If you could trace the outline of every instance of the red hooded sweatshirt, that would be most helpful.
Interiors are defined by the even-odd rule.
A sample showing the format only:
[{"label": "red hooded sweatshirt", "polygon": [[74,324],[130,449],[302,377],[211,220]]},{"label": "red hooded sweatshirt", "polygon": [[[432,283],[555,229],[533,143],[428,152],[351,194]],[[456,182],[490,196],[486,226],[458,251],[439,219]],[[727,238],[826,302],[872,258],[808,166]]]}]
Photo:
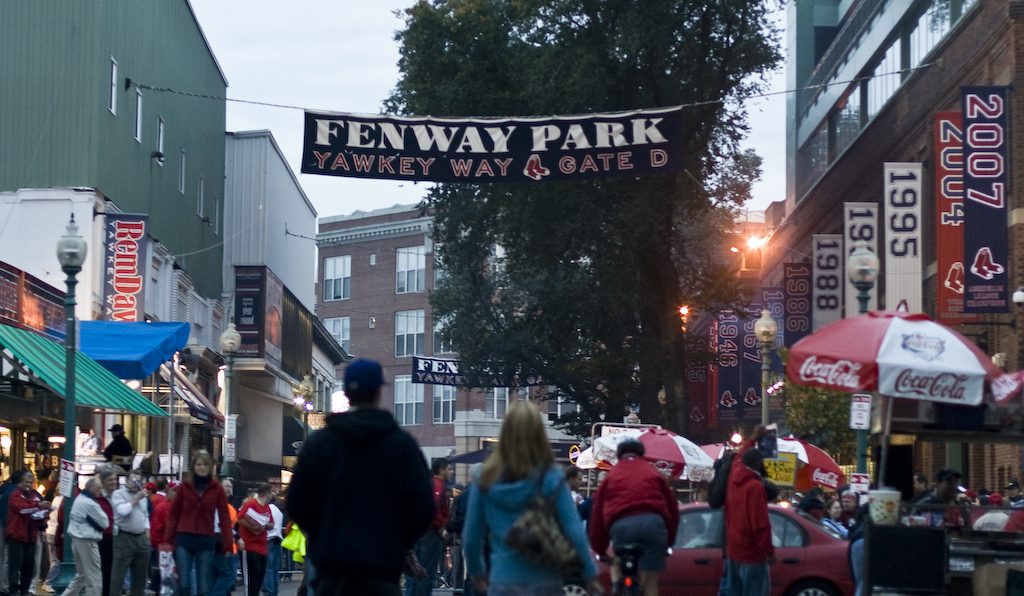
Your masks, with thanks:
[{"label": "red hooded sweatshirt", "polygon": [[607,551],[610,540],[610,527],[619,519],[627,516],[648,513],[660,515],[664,519],[670,543],[674,542],[679,522],[678,502],[667,480],[644,459],[626,456],[612,469],[595,494],[588,525],[588,532],[594,552],[602,554]]},{"label": "red hooded sweatshirt", "polygon": [[761,476],[742,462],[742,458],[738,453],[732,463],[724,510],[726,529],[726,554],[729,559],[736,562],[750,564],[765,563],[769,558],[774,556],[771,525],[768,515],[767,496]]}]

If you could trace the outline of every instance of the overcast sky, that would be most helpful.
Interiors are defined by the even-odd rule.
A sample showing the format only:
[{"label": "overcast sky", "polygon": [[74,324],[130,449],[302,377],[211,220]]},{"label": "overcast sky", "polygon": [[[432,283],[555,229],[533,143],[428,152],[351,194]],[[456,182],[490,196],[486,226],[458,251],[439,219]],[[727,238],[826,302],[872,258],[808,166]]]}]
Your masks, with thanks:
[{"label": "overcast sky", "polygon": [[[403,23],[394,13],[414,3],[410,0],[339,1],[335,0],[190,0],[201,26],[228,81],[228,98],[343,112],[380,113],[382,102],[398,80],[398,48],[393,36]],[[424,195],[428,185],[378,180],[364,180],[313,175],[299,175],[300,183],[322,217],[418,202]],[[785,101],[783,95],[748,102],[754,132],[748,143],[765,159],[763,180],[755,187],[752,209],[762,209],[768,204],[785,196]],[[229,101],[227,105],[227,127],[229,131],[269,129],[297,174],[302,146],[302,110],[250,105]],[[773,78],[773,91],[785,88],[781,69]]]}]

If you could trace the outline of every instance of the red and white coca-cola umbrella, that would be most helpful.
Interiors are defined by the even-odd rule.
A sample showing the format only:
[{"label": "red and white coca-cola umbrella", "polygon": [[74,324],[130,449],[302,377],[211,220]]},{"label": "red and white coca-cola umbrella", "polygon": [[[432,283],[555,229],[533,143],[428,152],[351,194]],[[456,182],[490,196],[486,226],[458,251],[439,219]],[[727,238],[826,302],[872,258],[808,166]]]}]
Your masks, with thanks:
[{"label": "red and white coca-cola umbrella", "polygon": [[[834,490],[845,483],[845,476],[837,462],[823,450],[813,444],[792,437],[776,439],[779,453],[794,453],[799,463],[794,485],[795,490],[807,490],[814,486],[822,486]],[[720,459],[728,447],[723,443],[710,444],[701,445],[701,449],[707,453],[714,460]]]},{"label": "red and white coca-cola umbrella", "polygon": [[847,392],[874,391],[886,396],[964,405],[979,405],[982,401],[985,384],[996,379],[1001,373],[988,356],[972,342],[955,331],[919,313],[893,312],[873,312],[845,319],[829,325],[797,342],[792,346],[786,366],[786,376],[791,382]]}]

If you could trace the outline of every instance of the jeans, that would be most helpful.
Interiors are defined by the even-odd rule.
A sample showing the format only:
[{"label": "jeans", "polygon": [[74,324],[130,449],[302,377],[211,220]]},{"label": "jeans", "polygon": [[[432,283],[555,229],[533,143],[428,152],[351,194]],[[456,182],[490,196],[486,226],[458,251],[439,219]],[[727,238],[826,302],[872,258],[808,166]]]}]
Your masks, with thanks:
[{"label": "jeans", "polygon": [[181,596],[189,596],[192,592],[192,583],[191,579],[194,571],[196,585],[195,596],[209,596],[213,569],[214,550],[191,550],[178,546],[175,550],[175,563],[177,567],[179,578]]},{"label": "jeans", "polygon": [[50,561],[50,568],[45,580],[46,584],[51,585],[56,580],[60,573],[61,561],[57,555],[56,546],[56,536],[52,534],[46,534],[46,543],[48,550]]},{"label": "jeans", "polygon": [[32,542],[24,542],[8,538],[7,543],[9,590],[11,594],[27,594],[33,580],[34,559],[36,544]]},{"label": "jeans", "polygon": [[61,596],[101,596],[102,579],[100,557],[97,541],[71,537],[71,546],[76,569],[76,575]]},{"label": "jeans", "polygon": [[418,561],[425,568],[427,576],[423,579],[416,579],[410,576],[406,576],[406,596],[427,596],[432,594],[432,590],[436,584],[439,565],[444,552],[444,542],[440,534],[435,529],[429,529],[416,543],[415,550]]},{"label": "jeans", "polygon": [[862,537],[850,544],[850,555],[852,571],[855,581],[855,596],[865,596],[868,592],[866,578],[866,563],[864,549],[864,541]]},{"label": "jeans", "polygon": [[225,596],[234,588],[237,578],[238,560],[236,555],[224,556],[223,553],[218,552],[215,556],[213,565],[214,569],[214,578],[210,590],[210,596]]},{"label": "jeans", "polygon": [[267,556],[256,552],[244,551],[245,561],[245,565],[244,569],[246,573],[245,581],[247,588],[247,596],[259,596],[263,585],[266,570]]},{"label": "jeans", "polygon": [[763,563],[748,564],[727,560],[726,562],[728,589],[729,596],[770,596],[771,586],[769,566],[767,562]]},{"label": "jeans", "polygon": [[268,596],[278,596],[282,552],[281,541],[276,539],[272,539],[268,541],[268,553],[266,563],[266,569],[265,578],[262,587],[263,593]]}]

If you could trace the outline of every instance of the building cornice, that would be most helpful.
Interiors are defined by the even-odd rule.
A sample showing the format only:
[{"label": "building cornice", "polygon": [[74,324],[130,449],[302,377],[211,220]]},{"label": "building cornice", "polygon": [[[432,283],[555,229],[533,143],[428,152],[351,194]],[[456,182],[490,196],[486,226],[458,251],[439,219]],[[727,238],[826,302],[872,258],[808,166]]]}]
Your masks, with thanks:
[{"label": "building cornice", "polygon": [[432,233],[432,217],[419,217],[418,218],[329,231],[318,233],[316,238],[317,248],[363,242],[370,240],[418,235],[428,235]]}]

